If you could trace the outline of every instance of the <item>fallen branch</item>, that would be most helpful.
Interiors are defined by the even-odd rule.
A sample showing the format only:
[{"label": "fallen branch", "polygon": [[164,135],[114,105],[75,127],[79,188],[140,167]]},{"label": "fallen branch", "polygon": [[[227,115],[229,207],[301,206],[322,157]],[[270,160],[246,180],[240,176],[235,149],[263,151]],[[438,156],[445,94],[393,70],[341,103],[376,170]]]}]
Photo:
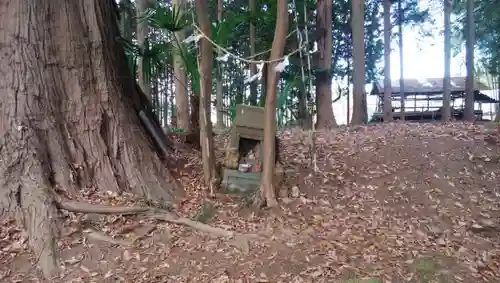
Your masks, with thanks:
[{"label": "fallen branch", "polygon": [[132,246],[133,244],[133,242],[132,242],[121,240],[114,239],[111,237],[99,232],[91,230],[86,230],[88,231],[84,231],[89,239],[90,238],[91,238],[98,241],[102,241],[107,242],[114,245],[128,246]]},{"label": "fallen branch", "polygon": [[231,237],[235,235],[235,233],[231,231],[220,228],[215,227],[199,222],[188,219],[189,218],[178,217],[169,213],[164,214],[158,214],[152,215],[152,218],[161,221],[187,226],[215,236],[222,237]]},{"label": "fallen branch", "polygon": [[131,207],[113,207],[101,205],[96,205],[92,204],[73,201],[66,200],[56,199],[55,204],[58,209],[63,209],[71,212],[78,213],[84,213],[107,214],[117,214],[128,215],[142,213],[147,212],[153,210],[148,207],[137,207],[139,206]]},{"label": "fallen branch", "polygon": [[[66,210],[71,212],[82,213],[109,214],[125,214],[123,215],[159,211],[156,209],[145,207],[112,207],[78,202],[74,201],[62,200],[60,198],[56,198],[55,203],[57,208]],[[236,233],[228,230],[212,226],[196,221],[191,220],[187,218],[177,216],[171,213],[165,211],[160,214],[155,214],[151,215],[151,218],[157,220],[190,227],[197,230],[219,237],[231,237],[236,236]],[[239,235],[248,238],[257,238],[257,235]]]}]

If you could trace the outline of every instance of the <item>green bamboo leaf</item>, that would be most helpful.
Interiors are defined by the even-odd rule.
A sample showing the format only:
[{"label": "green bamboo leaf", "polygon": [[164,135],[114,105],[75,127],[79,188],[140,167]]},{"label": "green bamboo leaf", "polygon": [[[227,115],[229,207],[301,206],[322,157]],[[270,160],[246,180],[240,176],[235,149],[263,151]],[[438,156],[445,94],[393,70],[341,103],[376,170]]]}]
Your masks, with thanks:
[{"label": "green bamboo leaf", "polygon": [[154,7],[156,8],[147,9],[146,14],[138,18],[139,22],[142,21],[148,21],[149,25],[158,28],[166,30],[170,32],[175,32],[180,31],[187,27],[189,23],[187,16],[184,14],[180,13],[180,9],[177,7],[163,8],[165,7]]}]

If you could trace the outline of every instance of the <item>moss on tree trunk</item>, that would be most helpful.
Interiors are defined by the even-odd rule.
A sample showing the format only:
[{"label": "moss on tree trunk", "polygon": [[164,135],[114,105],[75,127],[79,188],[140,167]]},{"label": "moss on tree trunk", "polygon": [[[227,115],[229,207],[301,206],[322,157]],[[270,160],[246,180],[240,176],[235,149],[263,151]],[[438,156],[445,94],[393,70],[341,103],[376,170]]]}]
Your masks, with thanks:
[{"label": "moss on tree trunk", "polygon": [[150,107],[145,95],[139,91],[128,69],[123,51],[116,39],[119,33],[113,1],[93,0],[71,1],[53,1],[5,0],[0,10],[2,25],[0,32],[0,91],[2,98],[0,105],[0,172],[2,179],[0,206],[2,213],[15,214],[18,221],[25,226],[29,234],[30,243],[46,277],[55,274],[58,268],[55,243],[58,230],[56,210],[52,196],[56,188],[71,191],[87,187],[96,187],[103,190],[128,191],[142,195],[150,199],[172,201],[182,190],[154,151],[153,143],[139,120],[136,110]]}]

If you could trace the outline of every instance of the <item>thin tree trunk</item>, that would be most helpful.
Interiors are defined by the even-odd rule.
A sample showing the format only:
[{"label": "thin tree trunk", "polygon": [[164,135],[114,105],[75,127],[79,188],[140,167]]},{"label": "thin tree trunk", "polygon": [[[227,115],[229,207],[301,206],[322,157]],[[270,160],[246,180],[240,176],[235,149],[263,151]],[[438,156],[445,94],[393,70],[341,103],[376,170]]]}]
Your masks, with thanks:
[{"label": "thin tree trunk", "polygon": [[[145,52],[145,45],[147,37],[148,37],[149,29],[147,21],[142,21],[138,19],[143,17],[146,11],[149,6],[149,0],[137,0],[137,42],[141,52]],[[139,85],[144,93],[151,99],[149,76],[145,73],[144,60],[143,56],[139,56],[138,61],[138,79]]]},{"label": "thin tree trunk", "polygon": [[[302,88],[298,88],[298,118],[300,121],[300,126],[304,129],[309,129],[312,127],[311,116],[308,110],[308,103],[307,86],[305,85],[304,84]],[[303,66],[307,66],[304,62],[305,59],[303,55],[300,59],[301,61],[301,65]],[[302,67],[303,76],[305,76],[304,70]],[[298,47],[298,41],[297,43],[297,49]]]},{"label": "thin tree trunk", "polygon": [[164,89],[163,93],[164,93],[163,99],[164,97],[163,116],[164,128],[168,130],[168,126],[177,127],[177,119],[173,119],[170,125],[169,125],[168,121],[169,117],[169,107],[171,107],[170,103],[169,102],[169,95],[173,92],[169,90],[171,85],[172,80],[175,80],[171,67],[167,66],[166,70],[167,70],[165,83],[164,85]]},{"label": "thin tree trunk", "polygon": [[400,67],[400,118],[403,122],[405,119],[405,97],[404,74],[404,63],[403,40],[403,25],[404,11],[402,8],[402,1],[404,0],[399,0],[398,3],[398,7],[399,21],[398,25],[399,31],[399,45]]},{"label": "thin tree trunk", "polygon": [[37,262],[47,278],[58,273],[56,246],[58,231],[58,216],[54,204],[55,189],[62,188],[72,192],[82,188],[95,187],[99,189],[119,192],[130,191],[152,199],[171,201],[176,194],[182,191],[153,149],[153,145],[138,116],[138,111],[144,109],[151,110],[151,104],[137,86],[127,66],[124,51],[115,38],[119,32],[113,2],[89,0],[75,1],[51,1],[5,0],[0,9],[0,17],[3,21],[0,30],[0,42],[3,58],[0,62],[0,91],[2,98],[0,105],[0,174],[1,178],[0,195],[0,211],[15,215],[19,223],[23,223],[29,235],[29,243],[33,248]]},{"label": "thin tree trunk", "polygon": [[500,122],[500,75],[498,76],[497,77],[496,87],[497,89],[497,98],[498,102],[495,106],[496,112],[495,122]]},{"label": "thin tree trunk", "polygon": [[451,78],[450,79],[451,49],[451,25],[450,21],[451,13],[451,0],[444,0],[444,67],[443,90],[443,97],[442,120],[446,122],[451,120],[451,88],[450,84]]},{"label": "thin tree trunk", "polygon": [[[255,42],[256,38],[255,31],[254,19],[253,16],[250,22],[250,36],[249,34],[250,40],[250,55],[253,60],[257,59],[253,57],[255,54]],[[257,105],[257,84],[256,82],[252,82],[251,84],[250,82],[250,89],[249,104],[252,105]],[[255,0],[249,0],[249,8],[251,15],[255,16],[256,5]],[[251,63],[250,66],[250,76],[256,75],[257,71],[257,67],[255,63]]]},{"label": "thin tree trunk", "polygon": [[467,0],[467,19],[466,48],[466,66],[467,70],[466,83],[466,93],[465,100],[464,119],[470,121],[474,120],[474,59],[475,32],[474,15],[474,0]]},{"label": "thin tree trunk", "polygon": [[347,58],[347,85],[346,89],[347,93],[347,114],[346,125],[348,125],[350,124],[351,116],[351,93],[350,89],[351,79],[351,65],[350,58]]},{"label": "thin tree trunk", "polygon": [[391,0],[384,0],[383,12],[384,16],[384,93],[383,102],[384,122],[390,122],[393,120],[392,111],[392,97],[391,74],[391,33],[392,29],[391,18]]},{"label": "thin tree trunk", "polygon": [[318,37],[319,63],[319,68],[322,70],[316,76],[316,90],[317,124],[317,129],[325,129],[337,126],[332,107],[331,73],[332,57],[332,1],[326,0],[318,0],[317,3],[317,22],[316,20]]},{"label": "thin tree trunk", "polygon": [[352,125],[359,125],[363,123],[363,96],[365,96],[365,73],[364,50],[364,0],[352,0],[352,26],[353,48],[353,110]]},{"label": "thin tree trunk", "polygon": [[[278,205],[273,183],[275,167],[276,123],[276,102],[277,86],[279,79],[279,73],[274,69],[278,63],[271,63],[267,65],[267,76],[268,74],[265,108],[264,146],[263,153],[264,158],[263,165],[263,172],[260,186],[260,190],[255,204],[259,205],[263,202],[269,207],[275,207]],[[277,14],[275,30],[270,59],[272,61],[280,58],[283,56],[288,24],[288,0],[277,0]]]},{"label": "thin tree trunk", "polygon": [[262,108],[265,104],[267,92],[267,91],[268,73],[269,68],[268,64],[264,64],[262,71],[262,75],[261,82],[262,85],[261,90],[261,94],[259,100],[259,104]]},{"label": "thin tree trunk", "polygon": [[[223,128],[225,127],[223,119],[223,78],[222,80],[223,72],[223,68],[221,63],[217,64],[218,70],[217,69],[216,92],[216,126],[219,128]],[[222,22],[223,10],[223,0],[218,0],[217,11],[217,18],[220,24],[221,20]],[[223,54],[219,52],[219,57]]]},{"label": "thin tree trunk", "polygon": [[[187,83],[187,79],[186,68],[185,64],[178,48],[174,55],[174,69],[175,91],[175,96],[176,106],[175,111],[177,127],[182,128],[185,132],[189,132],[191,129],[190,125],[189,106],[189,97]],[[175,9],[179,12],[179,16],[185,14],[186,5],[185,0],[173,0],[172,4]],[[179,48],[183,41],[185,37],[185,32],[186,31],[182,30],[175,33],[176,41],[176,47]]]},{"label": "thin tree trunk", "polygon": [[[203,38],[200,43],[200,52],[198,58],[200,77],[200,105],[199,109],[200,141],[202,152],[202,156],[205,185],[209,188],[211,196],[215,193],[215,187],[217,175],[215,168],[215,157],[213,144],[212,125],[210,111],[211,106],[210,101],[212,86],[212,75],[213,57],[212,53],[213,49],[211,44],[207,39]],[[201,29],[206,36],[211,36],[211,25],[206,4],[204,0],[196,0],[196,12],[199,24]]]}]

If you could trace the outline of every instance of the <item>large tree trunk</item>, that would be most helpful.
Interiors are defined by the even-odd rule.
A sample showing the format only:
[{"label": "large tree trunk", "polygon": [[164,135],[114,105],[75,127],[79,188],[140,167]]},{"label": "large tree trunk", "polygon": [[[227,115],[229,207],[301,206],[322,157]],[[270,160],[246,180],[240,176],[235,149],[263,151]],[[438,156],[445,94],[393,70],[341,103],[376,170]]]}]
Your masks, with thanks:
[{"label": "large tree trunk", "polygon": [[[217,175],[215,167],[215,156],[213,143],[212,126],[210,111],[211,105],[210,100],[212,89],[212,83],[213,49],[211,43],[203,37],[200,44],[199,64],[200,76],[200,105],[199,109],[200,141],[202,152],[202,156],[204,176],[204,180],[212,195],[215,193],[215,187]],[[204,0],[196,0],[196,12],[200,28],[207,37],[211,36],[211,25],[206,4]]]},{"label": "large tree trunk", "polygon": [[[223,128],[225,127],[223,119],[223,76],[222,78],[223,72],[223,68],[221,62],[219,62],[217,67],[216,94],[216,126],[219,128]],[[222,20],[223,10],[223,0],[218,0],[217,11],[217,18],[220,24]],[[222,55],[219,51],[219,56]]]},{"label": "large tree trunk", "polygon": [[467,19],[466,46],[466,69],[467,67],[466,85],[465,89],[466,93],[465,100],[464,119],[470,121],[474,120],[474,55],[475,35],[474,12],[474,0],[467,0]]},{"label": "large tree trunk", "polygon": [[364,0],[352,0],[352,26],[353,48],[353,104],[352,125],[359,125],[363,123],[364,110],[363,109],[363,96],[365,96],[365,74],[364,51]]},{"label": "large tree trunk", "polygon": [[444,67],[443,90],[443,97],[442,120],[445,121],[450,121],[451,117],[451,96],[450,81],[451,47],[451,25],[450,21],[451,13],[451,0],[444,0]]},{"label": "large tree trunk", "polygon": [[[184,129],[185,133],[190,131],[189,98],[187,83],[187,79],[186,68],[182,57],[180,53],[176,52],[174,55],[174,69],[175,89],[176,111],[176,117],[177,127]],[[173,6],[176,7],[179,12],[179,16],[183,14],[186,8],[185,0],[173,0]],[[177,47],[180,48],[185,36],[184,29],[175,33]]]},{"label": "large tree trunk", "polygon": [[331,75],[332,57],[332,1],[324,0],[317,0],[317,25],[318,41],[319,59],[318,66],[321,70],[316,76],[316,104],[318,112],[317,113],[317,129],[323,129],[337,126],[333,112],[332,105]]},{"label": "large tree trunk", "polygon": [[[261,179],[260,190],[256,200],[256,204],[260,204],[264,203],[271,207],[277,206],[276,196],[273,183],[275,167],[276,123],[276,102],[277,86],[279,79],[279,75],[275,68],[278,62],[267,64],[267,86],[265,108],[264,145],[263,156],[264,156],[263,167],[263,174]],[[271,61],[279,59],[283,56],[284,49],[288,24],[288,0],[277,0],[277,14],[275,31],[270,58]]]},{"label": "large tree trunk", "polygon": [[[145,52],[146,44],[146,40],[149,33],[149,29],[147,21],[141,20],[141,19],[145,14],[146,10],[149,6],[149,0],[137,0],[137,34],[136,32],[138,46],[141,50],[141,52]],[[143,56],[139,56],[138,61],[138,77],[139,85],[144,93],[151,99],[149,76],[145,73],[144,60]]]},{"label": "large tree trunk", "polygon": [[[253,57],[255,54],[255,44],[256,38],[254,20],[255,13],[256,7],[256,0],[249,0],[249,9],[252,16],[252,18],[250,22],[250,32],[249,37],[250,43],[249,41],[250,47],[250,55],[253,60],[257,59]],[[255,82],[251,82],[250,85],[250,89],[249,104],[252,105],[257,105],[257,83]],[[256,75],[257,71],[257,67],[255,63],[251,63],[250,66],[250,76]]]},{"label": "large tree trunk", "polygon": [[391,18],[391,0],[384,0],[383,8],[384,22],[384,91],[383,104],[384,122],[390,122],[393,120],[392,111],[392,97],[391,74],[391,33],[392,29]]},{"label": "large tree trunk", "polygon": [[57,216],[52,200],[54,189],[64,189],[70,192],[80,188],[94,187],[118,192],[129,191],[154,199],[172,200],[182,190],[162,163],[137,115],[138,110],[151,107],[145,95],[141,93],[128,69],[122,48],[115,39],[119,32],[112,1],[93,0],[77,1],[40,1],[19,0],[15,1],[3,1],[0,10],[1,23],[0,28],[0,69],[2,73],[0,84],[1,101],[0,106],[0,174],[2,182],[0,188],[0,211],[16,215],[19,222],[24,224],[29,234],[29,242],[46,277],[55,274],[58,268],[56,257]]}]

